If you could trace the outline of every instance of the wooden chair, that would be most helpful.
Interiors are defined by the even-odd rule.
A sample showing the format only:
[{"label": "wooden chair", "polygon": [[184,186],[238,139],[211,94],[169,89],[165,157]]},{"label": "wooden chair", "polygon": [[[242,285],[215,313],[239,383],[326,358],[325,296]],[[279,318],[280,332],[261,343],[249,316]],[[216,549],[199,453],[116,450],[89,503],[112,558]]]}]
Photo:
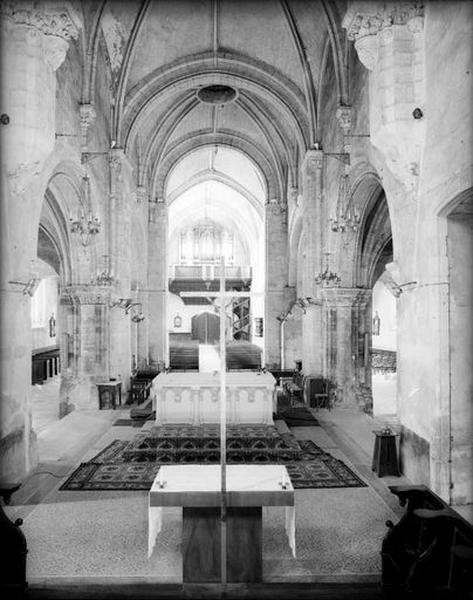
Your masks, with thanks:
[{"label": "wooden chair", "polygon": [[330,388],[329,381],[323,378],[311,377],[305,378],[304,393],[307,402],[311,408],[319,409],[322,408],[327,408],[331,411],[330,394]]}]

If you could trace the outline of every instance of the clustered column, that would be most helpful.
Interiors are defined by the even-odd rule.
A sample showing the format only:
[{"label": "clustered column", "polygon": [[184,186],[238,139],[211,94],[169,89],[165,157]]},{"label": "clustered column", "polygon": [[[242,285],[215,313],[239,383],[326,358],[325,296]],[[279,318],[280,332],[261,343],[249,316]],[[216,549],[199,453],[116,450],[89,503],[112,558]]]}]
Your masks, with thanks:
[{"label": "clustered column", "polygon": [[149,333],[149,364],[154,368],[168,366],[168,335],[166,323],[166,314],[167,282],[168,278],[167,269],[167,245],[168,213],[166,204],[161,200],[160,202],[149,202],[149,216],[148,231],[149,235],[148,256],[148,289]]},{"label": "clustered column", "polygon": [[303,183],[302,193],[303,227],[302,235],[305,241],[302,281],[302,297],[311,299],[306,305],[303,317],[302,337],[303,353],[303,371],[305,375],[322,376],[324,368],[324,334],[322,301],[319,288],[315,283],[315,277],[322,269],[322,257],[324,244],[325,226],[326,219],[323,195],[323,183],[322,172],[324,160],[322,150],[309,150],[306,154],[302,167]]},{"label": "clustered column", "polygon": [[[35,436],[32,430],[30,398],[31,347],[30,290],[26,284],[34,279],[36,273],[32,262],[36,255],[38,225],[44,191],[40,177],[41,169],[55,145],[56,71],[65,58],[70,39],[77,37],[81,23],[69,5],[51,2],[43,8],[35,8],[33,3],[5,3],[0,4],[1,40],[2,112],[8,115],[9,123],[1,126],[0,148],[2,176],[0,226],[1,262],[1,326],[3,345],[0,352],[0,374],[2,385],[0,407],[0,474],[5,480],[18,481],[35,466],[37,459]],[[23,282],[25,285],[11,283],[11,281]]]},{"label": "clustered column", "polygon": [[272,368],[280,366],[280,325],[276,317],[280,314],[284,307],[285,299],[284,290],[287,280],[288,261],[287,226],[287,207],[281,205],[275,200],[271,200],[266,206],[266,293],[264,334],[265,338],[265,365]]}]

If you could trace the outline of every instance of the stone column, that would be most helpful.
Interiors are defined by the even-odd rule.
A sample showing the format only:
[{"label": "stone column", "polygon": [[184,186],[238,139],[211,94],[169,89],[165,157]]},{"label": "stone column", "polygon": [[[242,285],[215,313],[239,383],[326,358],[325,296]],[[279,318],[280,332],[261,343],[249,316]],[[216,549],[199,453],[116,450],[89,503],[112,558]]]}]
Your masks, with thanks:
[{"label": "stone column", "polygon": [[287,284],[288,262],[287,217],[287,207],[280,204],[275,200],[271,200],[266,206],[265,220],[266,224],[266,292],[264,334],[265,346],[265,365],[271,368],[280,368],[280,325],[277,317],[285,307],[285,288]]},{"label": "stone column", "polygon": [[[366,345],[369,339],[366,335],[363,308],[365,304],[365,291],[357,288],[325,287],[321,292],[325,305],[325,320],[327,328],[326,369],[326,376],[335,384],[337,393],[337,404],[344,406],[354,406],[365,403],[364,395],[361,393],[366,383],[365,378],[360,376],[360,371],[369,367],[365,364],[369,358],[367,354],[369,349]],[[369,392],[368,388],[365,393]]]},{"label": "stone column", "polygon": [[[130,197],[134,191],[133,169],[124,151],[118,148],[111,149],[109,155],[110,173],[109,237],[111,268],[111,273],[116,282],[115,290],[116,296],[112,297],[112,303],[120,298],[133,300],[133,295],[131,291],[131,205]],[[110,344],[109,348],[110,356],[110,377],[122,378],[124,389],[127,389],[132,366],[131,362],[132,348],[130,314],[125,313],[124,308],[114,307],[110,312]]]},{"label": "stone column", "polygon": [[313,300],[308,302],[302,318],[302,327],[303,371],[305,375],[322,376],[324,372],[324,340],[323,309],[319,290],[315,283],[315,277],[322,269],[322,257],[324,245],[326,218],[323,196],[323,152],[319,150],[309,150],[306,154],[302,167],[303,186],[302,193],[303,229],[302,234],[306,242],[302,279],[302,298],[309,298]]},{"label": "stone column", "polygon": [[169,366],[167,318],[167,289],[168,285],[167,260],[167,243],[168,213],[166,203],[162,202],[149,202],[148,245],[148,293],[149,337],[149,364],[155,368],[164,365]]},{"label": "stone column", "polygon": [[19,481],[37,464],[37,452],[31,422],[30,392],[31,388],[31,341],[30,298],[35,282],[35,270],[32,265],[36,255],[38,225],[44,193],[38,176],[55,143],[56,70],[64,60],[70,39],[77,37],[80,23],[69,4],[52,2],[38,8],[33,2],[3,2],[0,6],[1,36],[1,111],[9,117],[8,124],[0,125],[0,145],[2,180],[1,186],[0,243],[1,268],[0,297],[0,327],[2,336],[0,374],[2,385],[0,407],[0,475],[4,480]]},{"label": "stone column", "polygon": [[61,417],[75,409],[83,409],[98,408],[98,398],[96,382],[107,380],[110,373],[109,350],[113,342],[111,338],[109,325],[111,288],[84,284],[65,286],[61,289],[60,301],[64,309],[64,321],[62,325],[63,337],[62,372],[60,394],[60,411]]},{"label": "stone column", "polygon": [[[137,330],[138,342],[137,363],[138,369],[143,369],[148,366],[149,356],[149,328],[150,324],[148,300],[148,293],[143,291],[148,288],[147,276],[148,254],[148,245],[146,240],[143,244],[141,255],[145,261],[143,265],[137,266],[137,271],[142,274],[142,280],[140,283],[140,291],[138,295],[138,301],[142,303],[142,313],[146,316],[144,320],[136,324]],[[137,202],[140,212],[140,216],[147,226],[148,218],[148,200],[149,196],[147,190],[144,186],[137,186]]]}]

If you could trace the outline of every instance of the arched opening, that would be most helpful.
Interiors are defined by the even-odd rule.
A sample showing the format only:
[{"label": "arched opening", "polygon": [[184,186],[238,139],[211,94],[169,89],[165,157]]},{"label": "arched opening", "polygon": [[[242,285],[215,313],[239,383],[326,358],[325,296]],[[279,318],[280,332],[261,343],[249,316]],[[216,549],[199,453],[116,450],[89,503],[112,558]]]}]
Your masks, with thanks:
[{"label": "arched opening", "polygon": [[363,398],[363,409],[369,414],[390,416],[397,414],[397,387],[396,364],[397,341],[396,330],[396,299],[390,271],[393,265],[393,257],[394,253],[389,211],[384,191],[375,175],[369,173],[355,187],[353,195],[355,203],[362,208],[362,216],[357,241],[355,280],[358,286],[371,291],[371,301],[366,303],[365,314],[366,323],[364,373],[362,378]]},{"label": "arched opening", "polygon": [[[187,340],[190,349],[198,341],[201,368],[210,368],[210,354],[215,359],[211,370],[218,368],[218,355],[209,347],[218,344],[219,335],[215,319],[209,319],[216,311],[215,294],[219,288],[221,257],[224,256],[226,289],[248,294],[227,300],[226,342],[239,341],[252,343],[264,349],[264,333],[255,324],[264,317],[265,261],[265,236],[263,210],[265,191],[264,181],[257,167],[242,152],[219,146],[207,146],[193,151],[178,162],[167,178],[166,199],[168,206],[168,243],[167,258],[168,268],[167,327],[170,355],[175,355],[173,349],[177,344],[182,349]],[[202,336],[199,327],[207,325],[207,330],[210,322],[213,334]]]},{"label": "arched opening", "polygon": [[452,504],[462,505],[473,502],[473,487],[471,479],[471,472],[473,428],[473,406],[472,402],[473,380],[473,372],[471,368],[473,361],[473,333],[470,325],[473,307],[473,189],[469,190],[454,201],[453,207],[447,215],[448,290],[449,370],[450,375],[449,404],[450,441],[451,495]]},{"label": "arched opening", "polygon": [[58,292],[61,267],[61,259],[57,246],[44,227],[40,225],[38,236],[37,258],[35,262],[37,286],[31,298],[32,352],[32,392],[31,396],[32,408],[32,427],[38,434],[46,427],[60,418],[59,398],[60,382],[60,363],[59,350],[60,330],[58,330],[58,317],[59,297]]}]

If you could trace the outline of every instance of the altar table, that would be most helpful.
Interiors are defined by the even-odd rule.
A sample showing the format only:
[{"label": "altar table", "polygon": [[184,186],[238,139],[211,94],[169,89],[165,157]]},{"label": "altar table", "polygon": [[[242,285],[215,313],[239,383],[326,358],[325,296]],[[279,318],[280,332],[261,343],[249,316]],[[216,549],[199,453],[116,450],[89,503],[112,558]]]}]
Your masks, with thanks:
[{"label": "altar table", "polygon": [[[149,524],[148,557],[152,554],[155,543],[162,526],[162,507],[183,506],[182,550],[184,582],[219,582],[221,573],[220,558],[220,535],[221,465],[176,465],[172,466],[161,466],[149,493]],[[257,582],[262,580],[262,506],[286,506],[285,526],[290,546],[295,558],[295,521],[294,490],[285,466],[279,465],[226,465],[227,536],[227,582]]]},{"label": "altar table", "polygon": [[[153,400],[153,408],[156,412],[156,423],[160,425],[168,423],[182,423],[198,425],[205,423],[218,423],[220,416],[219,402],[220,388],[220,373],[171,372],[158,374],[153,381],[151,392]],[[262,372],[242,371],[240,372],[227,372],[226,377],[227,422],[232,424],[247,423],[273,424],[272,414],[274,409],[273,397],[276,381],[272,374]]]}]

